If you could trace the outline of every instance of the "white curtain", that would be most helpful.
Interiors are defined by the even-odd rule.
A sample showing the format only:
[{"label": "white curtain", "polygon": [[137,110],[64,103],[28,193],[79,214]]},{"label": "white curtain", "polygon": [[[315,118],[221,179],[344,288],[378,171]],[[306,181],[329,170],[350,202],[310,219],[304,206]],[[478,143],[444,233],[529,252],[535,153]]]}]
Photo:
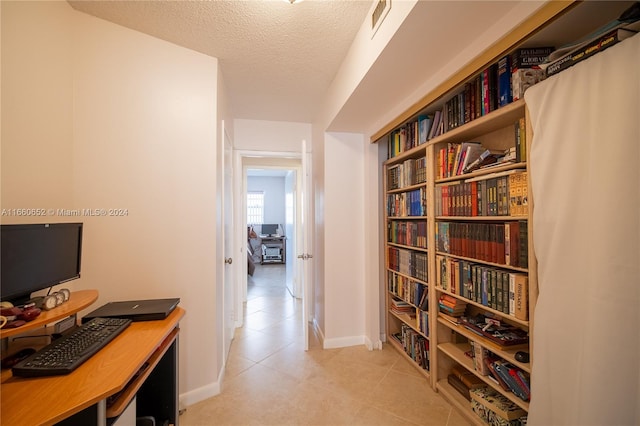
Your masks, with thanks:
[{"label": "white curtain", "polygon": [[534,205],[532,238],[538,262],[539,293],[532,332],[532,396],[528,425],[640,425],[640,35],[636,35],[530,88],[525,95],[534,133],[530,154],[530,177]]}]

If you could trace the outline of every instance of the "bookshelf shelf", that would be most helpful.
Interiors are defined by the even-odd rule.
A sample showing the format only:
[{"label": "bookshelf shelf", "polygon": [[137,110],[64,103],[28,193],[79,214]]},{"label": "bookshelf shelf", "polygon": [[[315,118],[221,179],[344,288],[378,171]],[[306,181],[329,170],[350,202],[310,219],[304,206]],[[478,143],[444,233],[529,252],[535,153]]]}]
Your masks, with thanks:
[{"label": "bookshelf shelf", "polygon": [[465,180],[469,180],[486,176],[496,173],[517,169],[526,168],[526,162],[518,162],[516,163],[511,163],[484,168],[476,171],[471,172],[461,175],[454,176],[446,178],[436,179],[435,182],[437,184],[441,184],[458,181],[462,179]]},{"label": "bookshelf shelf", "polygon": [[529,403],[519,398],[511,392],[506,392],[496,383],[484,376],[476,373],[473,366],[473,361],[465,353],[471,349],[468,344],[459,344],[445,343],[438,345],[438,350],[442,352],[457,362],[468,370],[474,372],[475,375],[485,382],[488,386],[501,393],[513,402],[522,408],[528,411],[529,407]]},{"label": "bookshelf shelf", "polygon": [[525,104],[523,98],[498,109],[447,132],[430,140],[427,145],[434,145],[443,142],[462,142],[473,139],[481,135],[487,134],[513,124],[519,117],[524,115]]},{"label": "bookshelf shelf", "polygon": [[479,426],[487,426],[472,410],[469,402],[456,390],[452,386],[448,384],[446,379],[442,380],[437,380],[436,389],[468,420],[474,425]]},{"label": "bookshelf shelf", "polygon": [[[490,262],[474,258],[466,257],[452,254],[443,252],[436,251],[436,255],[445,256],[451,258],[467,261],[479,264],[483,264],[485,265],[492,266],[503,269],[526,273],[528,272],[528,268],[522,268],[514,266],[507,265],[499,263]],[[446,218],[447,220],[450,218]]]},{"label": "bookshelf shelf", "polygon": [[387,242],[388,245],[390,246],[402,248],[409,249],[417,251],[425,252],[425,254],[428,250],[425,248],[420,247],[416,247],[400,244],[391,242]]},{"label": "bookshelf shelf", "polygon": [[[463,325],[454,325],[442,317],[438,317],[437,322],[466,338],[467,340],[471,340],[478,343],[501,358],[510,362],[524,370],[530,373],[530,368],[528,364],[523,364],[515,360],[515,353],[523,348],[523,345],[514,346],[513,348],[506,348],[498,346],[490,341],[468,330]],[[465,365],[467,367],[475,373],[472,361],[469,361],[469,363]],[[467,359],[465,355],[464,357],[456,357],[459,359]],[[468,348],[469,344],[465,343]],[[450,344],[448,341],[446,344]]]},{"label": "bookshelf shelf", "polygon": [[506,320],[513,323],[519,324],[525,328],[529,328],[529,322],[517,318],[504,312],[496,310],[484,305],[448,291],[436,286],[435,288],[438,293],[443,293],[462,300],[463,301],[468,304],[474,305],[480,308]]},{"label": "bookshelf shelf", "polygon": [[427,217],[428,216],[390,216],[386,218],[389,220],[425,220],[426,222]]}]

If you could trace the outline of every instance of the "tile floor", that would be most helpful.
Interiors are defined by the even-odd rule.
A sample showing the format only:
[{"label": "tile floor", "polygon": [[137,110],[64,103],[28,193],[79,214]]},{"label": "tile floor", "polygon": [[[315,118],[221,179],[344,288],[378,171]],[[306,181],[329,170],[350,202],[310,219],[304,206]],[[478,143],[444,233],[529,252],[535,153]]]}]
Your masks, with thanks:
[{"label": "tile floor", "polygon": [[239,425],[367,425],[412,426],[416,425],[461,426],[469,423],[428,386],[425,379],[397,351],[385,345],[383,350],[369,351],[363,346],[323,350],[311,332],[309,351],[304,351],[300,301],[292,298],[284,285],[284,265],[258,265],[253,277],[248,277],[248,299],[246,304],[244,326],[236,331],[225,373],[221,394],[188,407],[179,419],[182,426]]}]

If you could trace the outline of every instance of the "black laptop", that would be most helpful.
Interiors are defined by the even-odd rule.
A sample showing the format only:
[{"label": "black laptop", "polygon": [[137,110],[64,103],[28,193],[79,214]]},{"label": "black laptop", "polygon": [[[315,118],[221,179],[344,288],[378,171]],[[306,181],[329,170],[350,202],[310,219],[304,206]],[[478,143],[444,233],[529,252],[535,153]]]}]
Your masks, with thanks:
[{"label": "black laptop", "polygon": [[93,318],[99,317],[106,318],[126,318],[135,321],[140,321],[161,320],[167,317],[173,311],[180,301],[180,298],[170,298],[166,299],[155,299],[139,300],[110,302],[91,312],[82,318],[83,324]]}]

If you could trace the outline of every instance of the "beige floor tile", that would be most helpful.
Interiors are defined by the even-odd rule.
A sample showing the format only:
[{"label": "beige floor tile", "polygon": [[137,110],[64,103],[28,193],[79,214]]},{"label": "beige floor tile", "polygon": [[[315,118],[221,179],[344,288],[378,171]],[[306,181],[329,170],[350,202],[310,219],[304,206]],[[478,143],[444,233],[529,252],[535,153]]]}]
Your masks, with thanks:
[{"label": "beige floor tile", "polygon": [[258,265],[253,277],[249,277],[243,327],[236,330],[227,361],[221,394],[188,407],[179,419],[182,426],[260,425],[265,426],[297,425],[322,426],[354,425],[359,426],[465,426],[468,422],[428,386],[426,379],[398,351],[386,344],[382,350],[369,351],[364,345],[324,350],[310,327],[308,351],[304,351],[300,301],[293,299],[284,286],[284,265]]}]

